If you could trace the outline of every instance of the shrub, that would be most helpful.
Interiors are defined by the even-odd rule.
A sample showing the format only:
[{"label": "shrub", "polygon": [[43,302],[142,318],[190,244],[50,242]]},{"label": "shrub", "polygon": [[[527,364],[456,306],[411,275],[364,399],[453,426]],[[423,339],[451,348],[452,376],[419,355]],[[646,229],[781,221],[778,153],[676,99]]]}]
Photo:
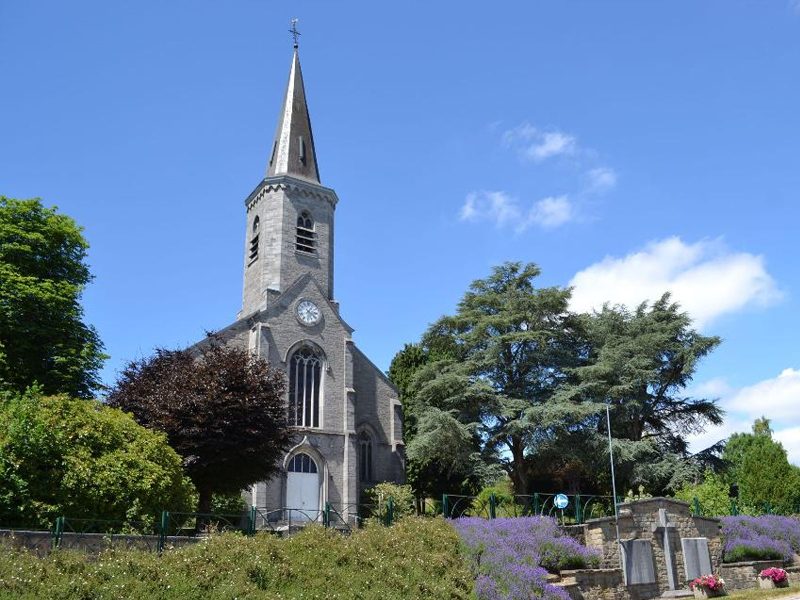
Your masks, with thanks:
[{"label": "shrub", "polygon": [[194,488],[182,472],[180,457],[168,446],[165,436],[140,426],[128,415],[93,400],[72,399],[63,396],[45,397],[30,391],[22,395],[7,397],[0,405],[0,523],[7,526],[50,528],[57,516],[152,523],[161,510],[185,511],[192,509]]},{"label": "shrub", "polygon": [[547,575],[568,568],[594,567],[599,565],[599,555],[580,544],[572,538],[561,534],[554,519],[547,517],[520,517],[489,520],[478,518],[464,518],[455,520],[454,525],[462,540],[465,556],[476,578],[475,591],[479,600],[520,600],[539,597],[549,600],[569,600],[564,590],[547,583]]},{"label": "shrub", "polygon": [[416,514],[413,491],[410,485],[400,485],[388,482],[383,482],[378,484],[366,491],[368,502],[374,505],[373,515],[384,515],[387,509],[388,498],[392,498],[393,508],[393,518],[395,521],[407,516]]},{"label": "shrub", "polygon": [[509,517],[517,515],[517,508],[521,513],[522,507],[515,507],[515,503],[513,486],[510,479],[506,477],[494,485],[483,488],[476,498],[473,501],[470,508],[470,514],[478,516],[488,516],[490,495],[494,493],[496,500],[496,515],[502,517]]},{"label": "shrub", "polygon": [[0,600],[30,600],[84,598],[95,600],[231,600],[284,600],[298,598],[307,600],[468,600],[472,598],[472,578],[459,553],[459,538],[445,520],[410,517],[390,528],[378,527],[359,530],[347,536],[316,526],[309,526],[296,535],[284,539],[265,534],[248,537],[232,534],[214,535],[194,545],[167,551],[160,557],[154,553],[130,550],[109,550],[97,557],[69,550],[58,551],[42,560],[27,552],[0,548]]},{"label": "shrub", "polygon": [[793,517],[785,517],[773,515],[764,515],[759,517],[745,516],[723,517],[724,561],[729,562],[735,562],[745,560],[763,560],[776,559],[791,560],[794,553],[800,551],[800,519]]},{"label": "shrub", "polygon": [[675,498],[693,504],[694,497],[698,499],[703,514],[713,516],[729,515],[731,510],[730,487],[724,480],[721,475],[716,474],[709,469],[705,473],[704,480],[698,484],[686,484],[675,494]]}]

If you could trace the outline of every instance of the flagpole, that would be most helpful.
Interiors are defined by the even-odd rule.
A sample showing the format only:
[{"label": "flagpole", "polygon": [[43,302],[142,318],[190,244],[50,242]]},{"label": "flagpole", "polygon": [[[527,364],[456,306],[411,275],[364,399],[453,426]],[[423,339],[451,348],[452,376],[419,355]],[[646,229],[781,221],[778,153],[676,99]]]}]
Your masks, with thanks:
[{"label": "flagpole", "polygon": [[607,424],[608,440],[612,485],[612,492],[613,496],[612,500],[614,507],[615,527],[617,546],[617,550],[619,558],[620,567],[624,572],[621,551],[619,532],[617,497],[615,481],[615,476],[613,454],[611,429],[610,414],[610,409],[607,403],[606,408]]}]

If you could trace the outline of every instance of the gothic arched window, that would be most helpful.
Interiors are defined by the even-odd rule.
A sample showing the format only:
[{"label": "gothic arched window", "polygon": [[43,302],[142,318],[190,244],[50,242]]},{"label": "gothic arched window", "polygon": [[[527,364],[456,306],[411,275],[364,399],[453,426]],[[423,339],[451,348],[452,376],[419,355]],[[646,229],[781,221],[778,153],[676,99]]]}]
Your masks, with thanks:
[{"label": "gothic arched window", "polygon": [[291,472],[306,473],[317,473],[317,466],[313,459],[308,455],[304,453],[298,453],[290,459],[288,466],[287,471]]},{"label": "gothic arched window", "polygon": [[296,250],[308,253],[314,253],[315,249],[315,241],[314,222],[310,214],[306,211],[302,211],[297,218],[296,241]]},{"label": "gothic arched window", "polygon": [[289,422],[292,426],[319,427],[320,395],[322,368],[322,360],[311,348],[302,347],[289,358]]},{"label": "gothic arched window", "polygon": [[372,470],[372,440],[370,436],[366,431],[362,431],[359,435],[358,439],[359,445],[359,470],[360,480],[363,482],[373,481]]},{"label": "gothic arched window", "polygon": [[256,216],[253,222],[252,227],[252,233],[250,242],[249,261],[251,263],[255,261],[258,257],[258,243],[259,237],[260,221],[258,216]]}]

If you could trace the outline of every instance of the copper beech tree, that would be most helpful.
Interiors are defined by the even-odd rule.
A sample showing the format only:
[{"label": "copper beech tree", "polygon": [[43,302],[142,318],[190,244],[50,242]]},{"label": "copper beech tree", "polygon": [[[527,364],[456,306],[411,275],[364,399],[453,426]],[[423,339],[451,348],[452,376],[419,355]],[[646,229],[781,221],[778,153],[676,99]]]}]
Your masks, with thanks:
[{"label": "copper beech tree", "polygon": [[181,457],[185,471],[197,488],[199,495],[198,512],[209,513],[212,493],[234,493],[256,482],[270,479],[279,471],[279,460],[288,448],[291,437],[288,427],[285,403],[285,380],[283,372],[272,367],[265,360],[254,357],[245,350],[222,345],[212,337],[209,347],[199,356],[188,351],[158,349],[152,357],[130,362],[121,373],[108,398],[108,404],[131,413],[136,421],[146,427],[166,433],[170,445]]}]

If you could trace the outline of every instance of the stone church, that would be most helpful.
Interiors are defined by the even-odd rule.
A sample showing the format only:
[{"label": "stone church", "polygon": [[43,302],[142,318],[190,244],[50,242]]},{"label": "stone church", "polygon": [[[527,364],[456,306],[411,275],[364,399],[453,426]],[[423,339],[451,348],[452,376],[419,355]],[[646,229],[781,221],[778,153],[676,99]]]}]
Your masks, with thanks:
[{"label": "stone church", "polygon": [[321,183],[298,53],[296,44],[287,86],[265,175],[245,201],[246,225],[242,308],[236,322],[217,333],[226,343],[239,345],[285,370],[288,382],[286,403],[290,424],[296,433],[293,444],[282,460],[280,477],[257,484],[245,493],[246,502],[276,520],[318,520],[326,501],[347,518],[353,518],[362,491],[380,481],[403,482],[405,473],[401,406],[397,390],[388,379],[354,344],[351,328],[342,317],[334,295],[334,219],[338,198],[336,192]]}]

